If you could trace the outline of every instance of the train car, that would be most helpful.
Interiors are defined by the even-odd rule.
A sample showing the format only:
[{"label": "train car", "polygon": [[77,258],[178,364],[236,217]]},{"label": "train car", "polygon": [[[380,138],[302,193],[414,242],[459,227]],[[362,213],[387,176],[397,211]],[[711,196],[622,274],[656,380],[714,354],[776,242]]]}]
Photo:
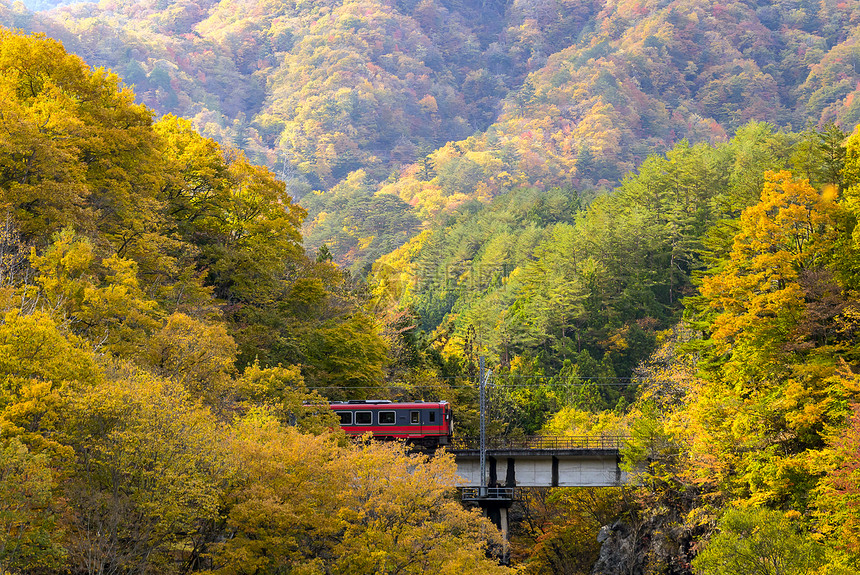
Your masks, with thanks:
[{"label": "train car", "polygon": [[396,403],[386,400],[365,400],[331,403],[330,408],[338,414],[342,428],[348,435],[355,436],[371,433],[375,439],[405,439],[411,442],[431,447],[449,444],[453,431],[453,417],[450,405],[447,401]]}]

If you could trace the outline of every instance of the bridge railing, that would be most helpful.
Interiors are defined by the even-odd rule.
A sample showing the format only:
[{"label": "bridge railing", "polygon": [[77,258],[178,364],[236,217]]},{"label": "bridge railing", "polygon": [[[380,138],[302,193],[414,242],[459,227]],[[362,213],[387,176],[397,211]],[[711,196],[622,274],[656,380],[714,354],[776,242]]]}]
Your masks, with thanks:
[{"label": "bridge railing", "polygon": [[[494,437],[486,439],[486,448],[490,450],[508,450],[537,449],[554,450],[577,449],[621,449],[628,438],[627,436],[614,435],[610,436],[534,436],[512,437]],[[480,449],[480,439],[476,437],[455,437],[449,446],[449,450],[475,450]]]},{"label": "bridge railing", "polygon": [[461,500],[466,501],[496,500],[503,501],[513,501],[519,499],[519,490],[512,487],[487,487],[483,488],[477,487],[463,487],[461,490]]}]

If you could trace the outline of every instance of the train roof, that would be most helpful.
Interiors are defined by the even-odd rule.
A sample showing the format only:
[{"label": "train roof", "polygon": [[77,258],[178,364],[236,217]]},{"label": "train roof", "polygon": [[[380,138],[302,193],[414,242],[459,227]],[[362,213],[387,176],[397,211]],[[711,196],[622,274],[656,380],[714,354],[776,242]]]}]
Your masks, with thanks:
[{"label": "train roof", "polygon": [[389,400],[352,400],[344,402],[330,402],[331,408],[354,408],[401,409],[416,409],[432,407],[439,407],[450,404],[444,400],[430,402],[419,401],[411,402],[393,402]]}]

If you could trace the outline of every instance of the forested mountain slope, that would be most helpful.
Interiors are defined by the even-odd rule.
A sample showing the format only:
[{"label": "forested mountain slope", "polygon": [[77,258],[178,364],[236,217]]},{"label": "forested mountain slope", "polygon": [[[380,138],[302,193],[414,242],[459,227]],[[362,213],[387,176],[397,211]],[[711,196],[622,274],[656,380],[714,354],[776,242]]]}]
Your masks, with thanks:
[{"label": "forested mountain slope", "polygon": [[[765,123],[752,123],[741,128],[732,140],[718,145],[679,143],[664,156],[651,156],[613,192],[586,203],[580,195],[568,189],[521,188],[493,198],[486,206],[474,201],[452,211],[437,228],[420,233],[401,248],[377,260],[373,276],[381,296],[410,311],[443,355],[463,356],[470,347],[483,349],[515,377],[552,376],[557,383],[579,381],[628,381],[638,364],[653,353],[657,334],[678,322],[685,298],[696,294],[695,279],[712,259],[726,255],[737,225],[733,222],[745,208],[758,202],[766,170],[794,169],[807,174],[818,186],[828,182],[840,162],[828,163],[828,141],[838,147],[846,135],[833,126],[829,132],[777,133]],[[618,399],[617,388],[601,388],[592,406],[612,407]]]},{"label": "forested mountain slope", "polygon": [[290,3],[276,1],[110,2],[71,5],[35,15],[6,5],[4,22],[56,36],[92,64],[112,67],[156,111],[189,117],[204,134],[243,148],[251,158],[275,168],[296,198],[318,189],[324,196],[314,201],[306,231],[312,249],[329,242],[338,261],[365,266],[382,247],[403,243],[375,225],[355,231],[331,216],[344,202],[344,189],[331,206],[325,192],[360,168],[366,189],[400,197],[381,208],[388,214],[411,212],[422,221],[475,197],[482,201],[519,186],[572,186],[582,190],[611,187],[651,152],[667,150],[684,137],[691,143],[724,141],[750,119],[798,129],[832,120],[847,129],[860,119],[857,30],[860,14],[858,2],[728,2],[677,0],[669,2],[444,2],[435,0]]}]

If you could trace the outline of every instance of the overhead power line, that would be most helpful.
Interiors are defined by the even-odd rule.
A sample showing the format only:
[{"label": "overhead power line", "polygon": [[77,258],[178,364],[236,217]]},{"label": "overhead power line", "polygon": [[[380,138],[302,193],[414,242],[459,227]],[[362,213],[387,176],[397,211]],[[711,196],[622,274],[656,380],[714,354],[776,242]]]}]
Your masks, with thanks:
[{"label": "overhead power line", "polygon": [[[308,387],[307,390],[378,390],[387,388],[390,389],[438,389],[441,385],[433,385],[425,384],[417,385],[403,384],[401,385],[359,386],[324,386]],[[571,387],[570,383],[558,383],[544,382],[542,383],[518,383],[494,384],[489,387],[502,388],[508,388]],[[645,381],[611,382],[599,382],[589,381],[588,384],[600,387],[624,387],[634,385],[642,385],[648,383],[652,384],[657,383],[668,383],[666,382]],[[477,389],[477,384],[466,385],[465,383],[458,385],[446,385],[445,387],[449,389]],[[573,385],[577,387],[583,387],[583,384]]]}]

